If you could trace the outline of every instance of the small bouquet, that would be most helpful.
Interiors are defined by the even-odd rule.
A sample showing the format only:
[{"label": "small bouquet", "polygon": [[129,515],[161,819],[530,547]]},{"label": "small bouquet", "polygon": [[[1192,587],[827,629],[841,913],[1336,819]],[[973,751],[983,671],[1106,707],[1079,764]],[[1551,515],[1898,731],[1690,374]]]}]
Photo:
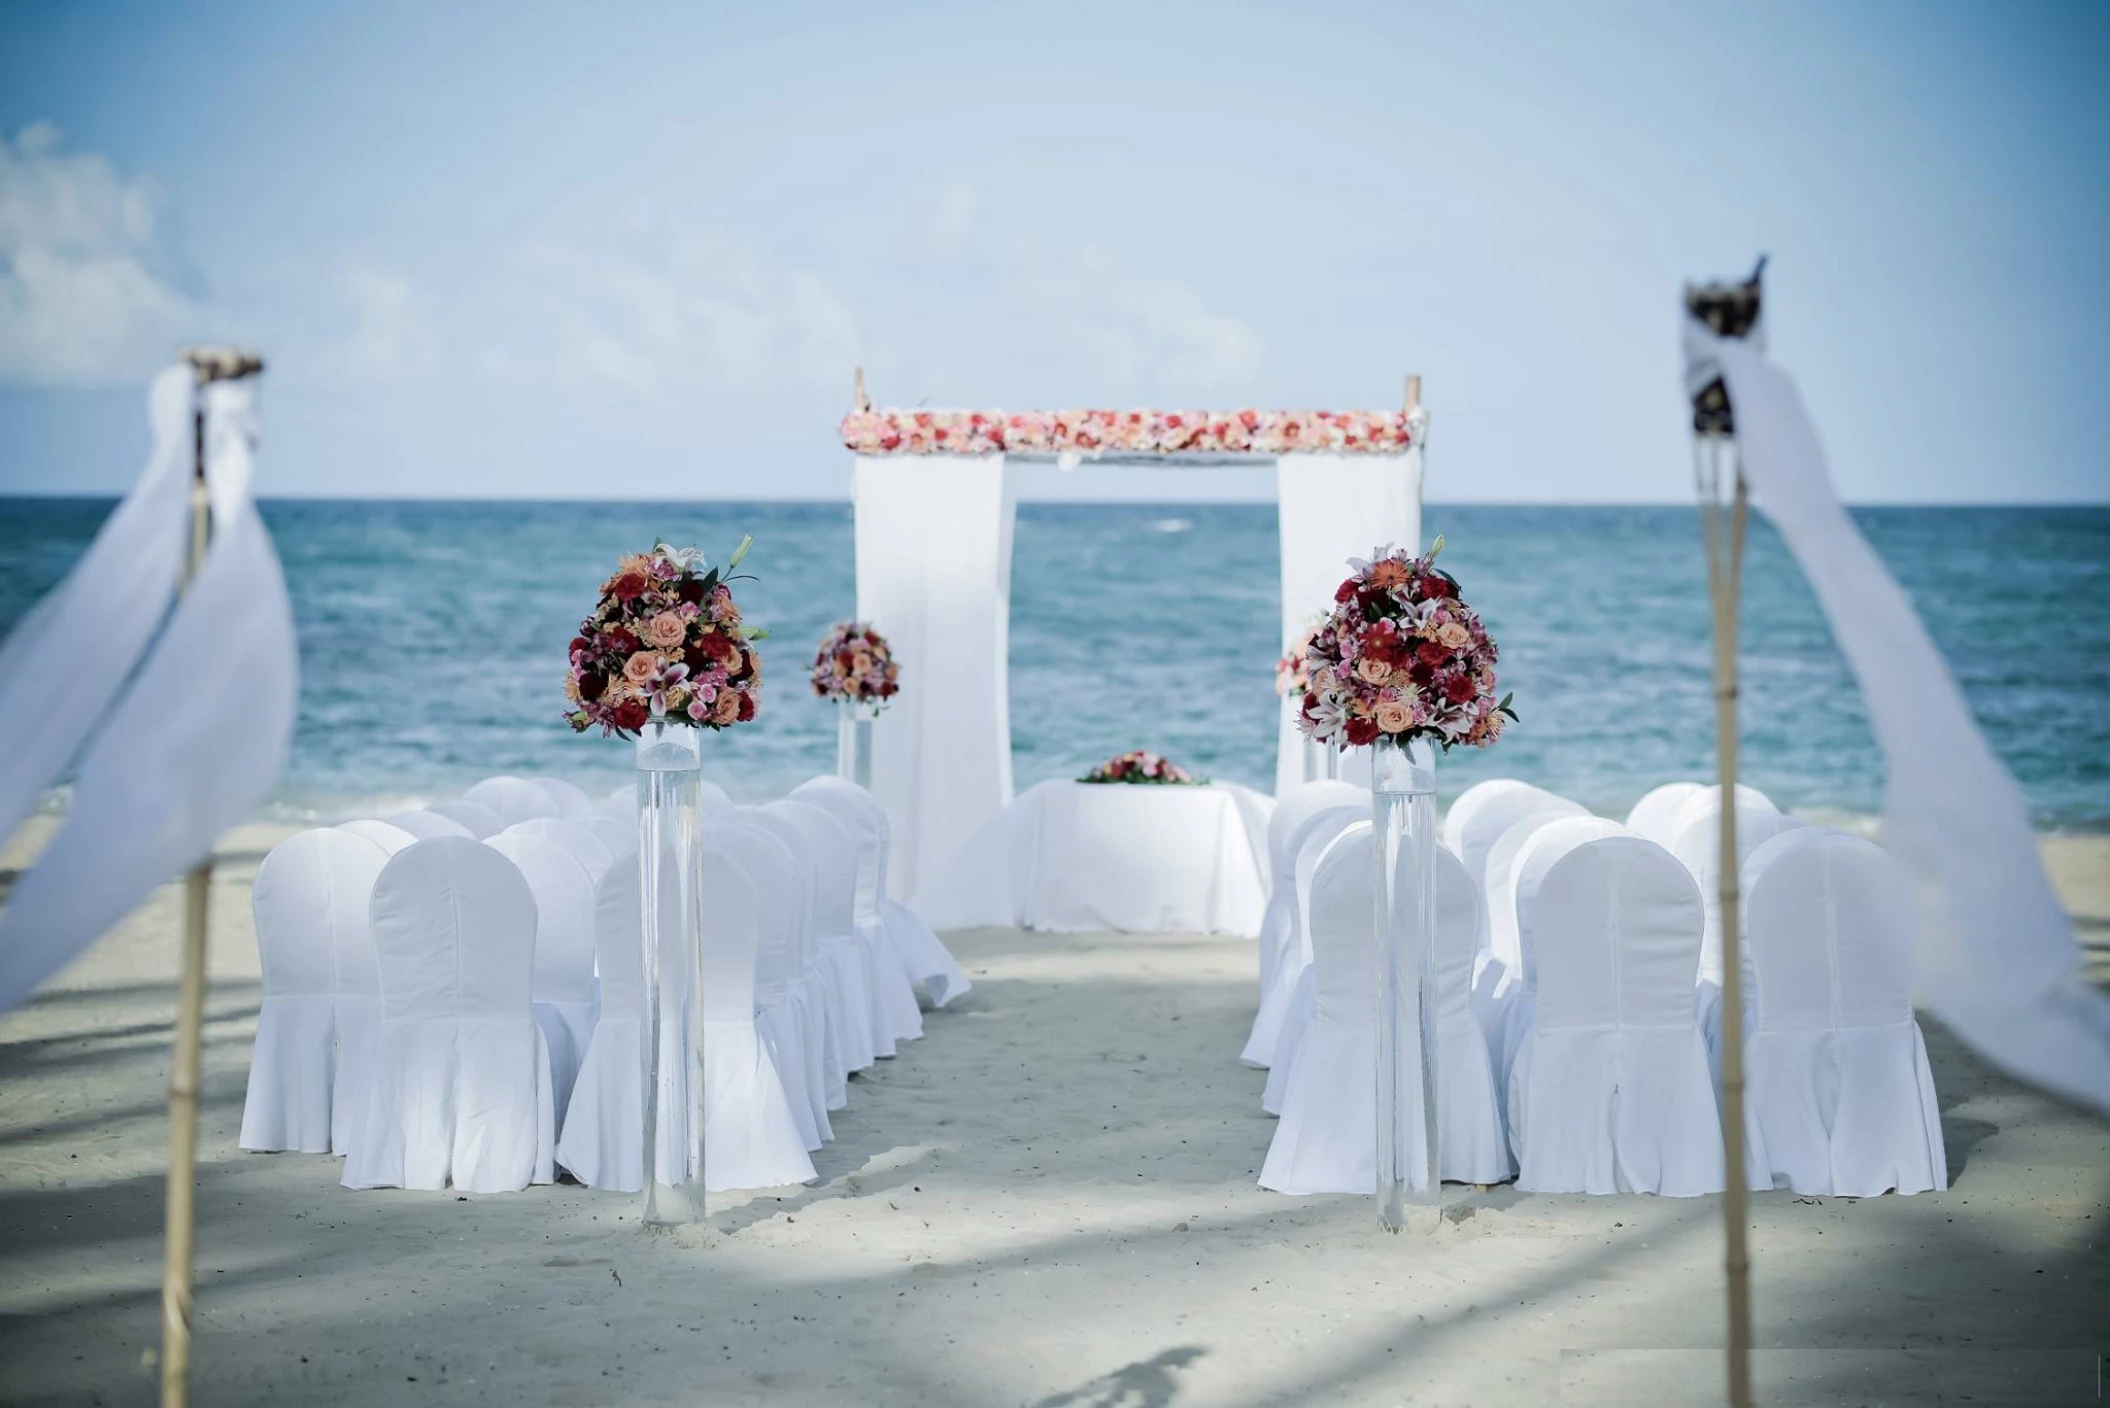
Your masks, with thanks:
[{"label": "small bouquet", "polygon": [[1278,696],[1300,696],[1305,693],[1308,683],[1306,660],[1307,653],[1316,635],[1326,625],[1327,619],[1324,615],[1313,618],[1305,631],[1277,663],[1275,689]]},{"label": "small bouquet", "polygon": [[877,711],[899,691],[899,668],[884,637],[868,625],[857,622],[841,622],[831,627],[822,640],[812,667],[811,682],[816,696],[868,705]]},{"label": "small bouquet", "polygon": [[1370,561],[1351,559],[1352,575],[1337,589],[1334,609],[1305,651],[1306,686],[1298,722],[1305,736],[1343,748],[1387,742],[1402,746],[1414,738],[1428,738],[1447,751],[1455,745],[1486,746],[1500,736],[1505,720],[1516,720],[1509,695],[1495,696],[1497,647],[1449,574],[1433,565],[1444,544],[1440,536],[1427,554],[1417,557],[1395,548],[1378,548]]},{"label": "small bouquet", "polygon": [[[649,553],[626,556],[601,588],[599,604],[571,642],[565,693],[572,706],[565,716],[576,732],[599,724],[605,734],[634,735],[652,719],[717,730],[756,718],[761,660],[752,643],[767,633],[744,625],[725,577],[718,568],[707,568],[699,551],[658,544]],[[737,567],[753,543],[746,537],[727,562],[725,572]]]},{"label": "small bouquet", "polygon": [[1199,785],[1207,781],[1188,773],[1177,765],[1151,751],[1135,750],[1118,755],[1095,767],[1077,781],[1092,784],[1177,785]]}]

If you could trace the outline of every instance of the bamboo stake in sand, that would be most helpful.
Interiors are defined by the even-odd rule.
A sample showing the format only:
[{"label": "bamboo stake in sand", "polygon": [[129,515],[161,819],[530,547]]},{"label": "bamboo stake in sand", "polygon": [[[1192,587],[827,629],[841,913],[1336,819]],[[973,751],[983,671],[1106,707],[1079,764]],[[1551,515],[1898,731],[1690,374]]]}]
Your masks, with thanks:
[{"label": "bamboo stake in sand", "polygon": [[[185,877],[184,916],[175,1032],[169,1088],[170,1152],[166,1196],[161,1398],[164,1408],[183,1408],[187,1404],[191,1333],[197,1134],[203,1019],[207,973],[207,941],[212,861],[210,854]],[[190,497],[189,537],[179,591],[187,593],[203,563],[210,543],[211,521],[205,450],[205,388],[214,381],[239,378],[262,371],[256,356],[220,348],[191,348],[182,354],[194,373],[193,432],[194,461]]]}]

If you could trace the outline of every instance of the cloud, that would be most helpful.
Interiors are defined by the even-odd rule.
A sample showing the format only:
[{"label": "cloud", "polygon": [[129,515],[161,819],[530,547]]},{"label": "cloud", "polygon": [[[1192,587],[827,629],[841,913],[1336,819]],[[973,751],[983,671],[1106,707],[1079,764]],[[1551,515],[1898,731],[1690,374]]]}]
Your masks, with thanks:
[{"label": "cloud", "polygon": [[59,128],[37,123],[0,142],[0,382],[46,386],[94,386],[135,380],[164,363],[197,319],[192,303],[158,275],[160,192],[148,178],[121,179],[101,155],[64,153]]},{"label": "cloud", "polygon": [[1204,387],[1236,385],[1258,372],[1266,341],[1251,325],[1232,315],[1212,311],[1199,291],[1172,279],[1134,276],[1116,267],[1101,251],[1088,249],[1070,274],[1028,281],[1024,287],[1024,302],[1049,322],[1055,337],[1091,355],[1113,387],[1122,389],[1139,381],[1147,369],[1153,382]]},{"label": "cloud", "polygon": [[364,263],[355,263],[340,272],[336,280],[338,296],[352,323],[348,334],[326,348],[321,363],[331,375],[359,385],[402,385],[432,376],[443,362],[445,342],[433,303],[411,279],[401,273]]}]

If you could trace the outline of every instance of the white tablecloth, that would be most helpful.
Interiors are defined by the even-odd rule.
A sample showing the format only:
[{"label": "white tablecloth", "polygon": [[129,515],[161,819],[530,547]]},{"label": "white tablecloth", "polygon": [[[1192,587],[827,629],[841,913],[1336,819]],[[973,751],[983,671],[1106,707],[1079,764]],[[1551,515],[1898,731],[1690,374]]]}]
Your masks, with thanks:
[{"label": "white tablecloth", "polygon": [[1266,901],[1264,855],[1270,801],[1246,788],[1222,782],[1196,786],[1099,785],[1062,781],[1037,785],[1014,803],[1008,820],[1014,906],[1021,926],[1048,931],[1199,932],[1257,936]]}]

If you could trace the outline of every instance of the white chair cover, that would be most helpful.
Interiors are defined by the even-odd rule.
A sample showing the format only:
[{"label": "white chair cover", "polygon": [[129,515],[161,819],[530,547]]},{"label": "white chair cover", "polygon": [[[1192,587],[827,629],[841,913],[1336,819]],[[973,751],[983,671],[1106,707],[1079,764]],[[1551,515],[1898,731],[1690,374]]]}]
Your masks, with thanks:
[{"label": "white chair cover", "polygon": [[[643,1006],[640,876],[636,865],[613,866],[596,885],[593,929],[594,951],[600,986],[600,1012],[583,1059],[555,1151],[555,1161],[588,1187],[634,1193],[642,1190],[642,1130],[644,1094],[649,1079]],[[661,1129],[658,1158],[668,1160],[678,1146]]]},{"label": "white chair cover", "polygon": [[[1273,964],[1274,982],[1259,1006],[1241,1057],[1248,1065],[1273,1069],[1291,1025],[1301,1026],[1311,1001],[1308,971],[1312,955],[1308,932],[1310,880],[1320,859],[1335,838],[1348,826],[1370,816],[1367,794],[1356,801],[1335,803],[1307,813],[1285,841],[1291,849],[1284,889],[1286,919],[1277,926],[1282,949]],[[1263,1097],[1263,1108],[1272,1110],[1280,1092],[1280,1083],[1272,1079]]]},{"label": "white chair cover", "polygon": [[1691,1003],[1703,920],[1695,881],[1666,850],[1637,836],[1612,834],[1567,848],[1539,880],[1524,912],[1527,973],[1535,995],[1535,1021],[1524,1037],[1509,1079],[1510,1125],[1519,1163],[1519,1190],[1602,1193],[1642,1192],[1691,1197],[1724,1187],[1720,1123],[1704,1044]]},{"label": "white chair cover", "polygon": [[835,981],[836,1006],[830,1009],[831,1026],[840,1021],[838,1052],[845,1062],[845,1073],[866,1068],[876,1059],[894,1056],[894,1044],[882,1033],[877,1016],[875,966],[870,951],[857,934],[855,923],[856,847],[848,832],[830,815],[809,803],[783,799],[760,808],[763,818],[779,817],[793,829],[813,877],[813,923],[821,957]]},{"label": "white chair cover", "polygon": [[612,790],[605,798],[595,804],[595,812],[634,828],[637,822],[637,805],[635,784],[627,784]]},{"label": "white chair cover", "polygon": [[1519,1045],[1534,1020],[1534,988],[1531,931],[1537,889],[1555,861],[1586,841],[1625,834],[1620,823],[1588,815],[1560,817],[1531,834],[1513,864],[1514,910],[1517,921],[1516,965],[1507,982],[1495,992],[1491,1006],[1498,1014],[1498,1025],[1491,1030],[1497,1074],[1505,1091]]},{"label": "white chair cover", "polygon": [[412,809],[390,815],[383,822],[407,832],[419,840],[433,839],[440,836],[457,836],[472,839],[479,839],[470,827],[443,814],[426,809]]},{"label": "white chair cover", "polygon": [[[1700,1021],[1717,1075],[1720,1069],[1721,1005],[1723,970],[1723,940],[1721,924],[1719,870],[1719,788],[1690,801],[1680,812],[1679,828],[1671,851],[1693,875],[1701,891],[1705,922],[1696,999]],[[1747,797],[1739,788],[1737,808],[1737,851],[1739,868],[1771,839],[1785,831],[1806,828],[1806,824],[1777,812],[1762,796]],[[1753,1030],[1754,1022],[1746,953],[1745,1031]]]},{"label": "white chair cover", "polygon": [[1588,816],[1588,812],[1579,804],[1536,787],[1521,785],[1479,795],[1461,820],[1454,820],[1470,795],[1461,798],[1446,821],[1443,843],[1465,864],[1468,872],[1485,890],[1487,882],[1486,861],[1494,846],[1515,822],[1527,816],[1550,810],[1569,816]]},{"label": "white chair cover", "polygon": [[1504,1006],[1521,979],[1521,945],[1516,901],[1520,861],[1530,841],[1545,828],[1565,820],[1578,820],[1575,813],[1557,806],[1525,813],[1504,831],[1487,853],[1481,880],[1488,918],[1487,946],[1475,980],[1483,1016],[1492,1016]]},{"label": "white chair cover", "polygon": [[525,778],[507,775],[484,779],[464,793],[462,800],[485,807],[499,819],[502,828],[531,818],[560,815],[559,805],[545,788]]},{"label": "white chair cover", "polygon": [[699,805],[701,813],[706,817],[722,816],[734,810],[735,805],[724,788],[707,778],[701,778],[699,782]]},{"label": "white chair cover", "polygon": [[634,818],[619,820],[595,813],[572,820],[603,844],[613,858],[621,860],[634,859],[638,851],[638,836]]},{"label": "white chair cover", "polygon": [[[619,851],[613,847],[582,817],[546,817],[515,823],[500,835],[532,836],[551,841],[584,866],[595,885],[620,854],[627,859],[636,854],[635,835],[631,834],[629,846]],[[591,821],[606,822],[605,818],[593,817]]]},{"label": "white chair cover", "polygon": [[599,995],[595,972],[595,875],[554,839],[511,828],[486,843],[513,862],[526,880],[536,903],[537,925],[534,933],[533,1014],[548,1047],[553,1102],[560,1135],[574,1083],[599,1015]]},{"label": "white chair cover", "polygon": [[1328,779],[1301,784],[1282,793],[1269,820],[1266,836],[1268,897],[1259,935],[1259,998],[1263,1003],[1274,985],[1276,967],[1293,941],[1292,874],[1298,847],[1294,835],[1309,816],[1324,806],[1368,803],[1368,791],[1338,780]]},{"label": "white chair cover", "polygon": [[972,989],[972,985],[950,951],[921,916],[888,896],[891,861],[891,823],[877,799],[854,784],[836,777],[821,776],[804,783],[792,795],[810,800],[815,792],[850,798],[878,819],[881,846],[876,884],[876,906],[887,940],[914,981],[920,983],[932,1007],[941,1008]]},{"label": "white chair cover", "polygon": [[886,857],[886,822],[883,812],[868,794],[839,778],[816,777],[792,792],[792,800],[812,804],[833,817],[851,837],[856,849],[856,886],[853,919],[858,936],[870,952],[874,981],[875,1029],[882,1043],[921,1039],[924,1029],[915,991],[916,974],[906,956],[889,935],[880,906]]},{"label": "white chair cover", "polygon": [[386,855],[391,855],[415,843],[420,837],[409,831],[386,822],[369,819],[356,819],[342,823],[336,828],[370,841],[381,848]]},{"label": "white chair cover", "polygon": [[475,839],[482,840],[494,836],[504,829],[505,822],[490,808],[465,799],[432,803],[424,810],[460,824]]},{"label": "white chair cover", "polygon": [[800,927],[800,879],[795,859],[774,835],[737,811],[711,823],[707,841],[739,863],[756,889],[759,902],[760,935],[754,983],[757,1028],[779,1071],[804,1148],[814,1151],[833,1136],[826,1105],[826,1083],[821,1069],[825,1055],[822,1011],[807,1001],[807,990],[801,983]]},{"label": "white chair cover", "polygon": [[[1663,843],[1668,848],[1675,849],[1675,842],[1693,820],[1703,815],[1718,819],[1721,791],[1719,784],[1701,786],[1687,796],[1672,816],[1667,828],[1672,839]],[[1735,793],[1740,819],[1748,811],[1777,811],[1775,804],[1759,789],[1741,783],[1736,785]]]},{"label": "white chair cover", "polygon": [[507,1191],[551,1180],[555,1121],[546,1049],[531,1013],[536,919],[534,896],[515,865],[489,846],[456,837],[422,841],[388,860],[374,883],[371,918],[383,1002],[370,1097],[353,1132],[343,1181],[345,1187],[457,1188],[477,1192]]},{"label": "white chair cover", "polygon": [[239,1140],[241,1148],[258,1151],[342,1152],[371,1070],[380,1007],[367,905],[373,885],[388,857],[378,844],[334,827],[300,832],[272,849],[259,866],[252,888],[252,906],[264,987]]},{"label": "white chair cover", "polygon": [[553,815],[563,818],[576,818],[593,813],[595,803],[582,789],[563,779],[545,776],[535,776],[527,779],[543,790],[556,810]]},{"label": "white chair cover", "polygon": [[745,831],[728,817],[706,829],[704,864],[705,907],[702,960],[705,1091],[705,1177],[707,1190],[774,1187],[805,1182],[816,1176],[769,1044],[758,1031],[756,1017],[756,977],[762,942],[762,903],[754,880],[730,851],[714,844],[724,832]]},{"label": "white chair cover", "polygon": [[1658,786],[1643,796],[1628,813],[1626,824],[1630,831],[1667,848],[1677,839],[1673,829],[1684,806],[1707,789],[1700,782],[1680,781]]},{"label": "white chair cover", "polygon": [[1475,1009],[1473,987],[1476,965],[1486,946],[1487,911],[1479,889],[1459,859],[1444,847],[1436,854],[1436,935],[1438,1003],[1439,1166],[1443,1180],[1484,1184],[1506,1180],[1515,1170],[1506,1134],[1506,1096],[1497,1074],[1489,1034]]},{"label": "white chair cover", "polygon": [[1891,1190],[1904,1194],[1949,1186],[1935,1085],[1909,997],[1918,909],[1909,876],[1893,858],[1870,842],[1844,833],[1811,829],[1778,837],[1753,855],[1745,870],[1746,917],[1757,1020],[1747,1042],[1747,1088],[1759,1131],[1756,1186],[1786,1186],[1803,1195],[1874,1196]]},{"label": "white chair cover", "polygon": [[794,865],[798,883],[796,902],[799,966],[797,984],[810,1016],[807,1039],[808,1058],[823,1087],[822,1109],[830,1112],[847,1106],[847,1075],[854,1059],[847,1051],[845,1004],[834,960],[823,955],[819,923],[817,894],[820,883],[806,833],[794,819],[762,807],[736,809],[734,816],[771,836]]}]

